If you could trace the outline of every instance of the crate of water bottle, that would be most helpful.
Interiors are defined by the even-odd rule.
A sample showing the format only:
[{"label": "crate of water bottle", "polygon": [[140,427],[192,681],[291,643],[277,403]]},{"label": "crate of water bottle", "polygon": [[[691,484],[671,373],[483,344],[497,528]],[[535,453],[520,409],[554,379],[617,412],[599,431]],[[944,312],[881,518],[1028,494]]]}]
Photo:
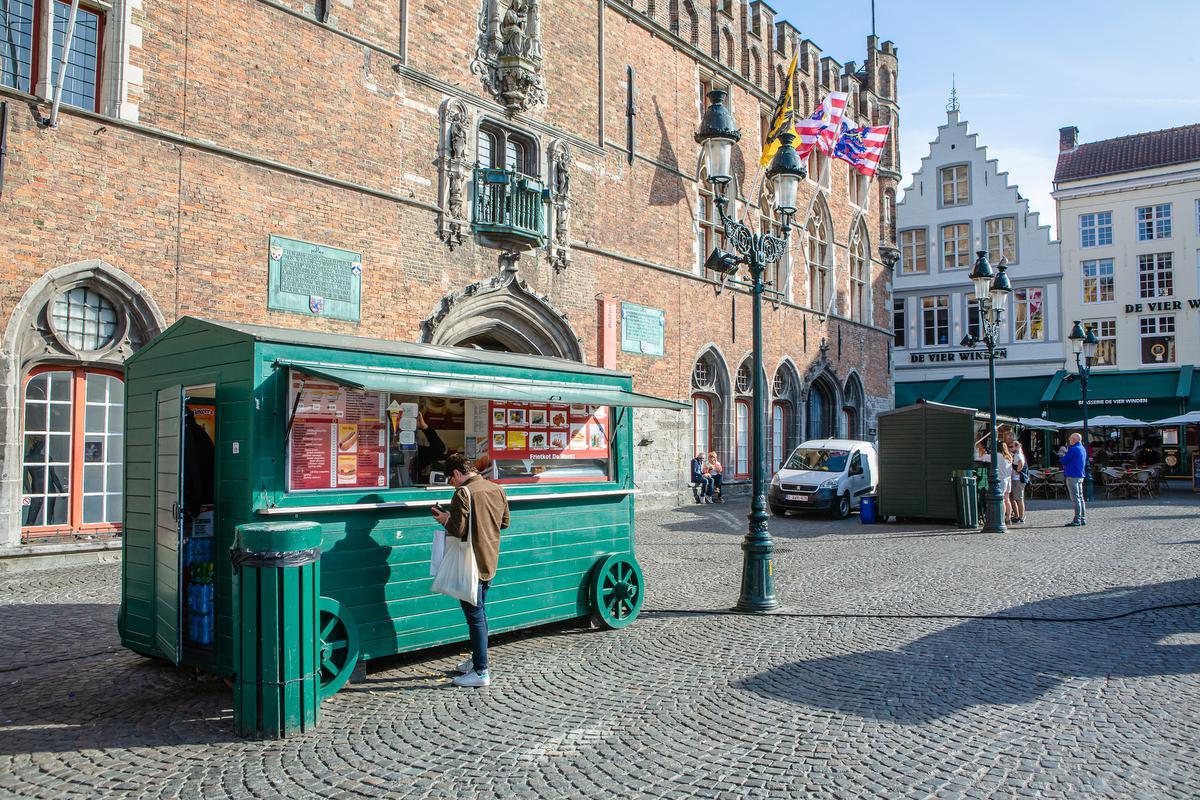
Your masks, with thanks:
[{"label": "crate of water bottle", "polygon": [[213,561],[213,543],[212,539],[199,539],[193,538],[188,541],[187,548],[187,563],[193,564]]},{"label": "crate of water bottle", "polygon": [[193,642],[203,645],[208,645],[213,642],[214,620],[213,614],[200,614],[189,616],[188,629],[188,638]]},{"label": "crate of water bottle", "polygon": [[196,584],[212,583],[215,569],[215,564],[211,561],[197,563],[191,564],[189,568],[190,572],[191,581]]},{"label": "crate of water bottle", "polygon": [[214,587],[212,583],[206,584],[190,584],[187,591],[187,597],[189,610],[196,614],[204,614],[211,613],[213,609],[213,603]]}]

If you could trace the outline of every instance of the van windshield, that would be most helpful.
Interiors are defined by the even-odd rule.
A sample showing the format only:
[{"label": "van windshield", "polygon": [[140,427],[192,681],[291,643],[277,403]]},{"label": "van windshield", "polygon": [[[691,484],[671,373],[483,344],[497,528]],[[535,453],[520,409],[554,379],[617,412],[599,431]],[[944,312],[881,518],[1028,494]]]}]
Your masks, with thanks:
[{"label": "van windshield", "polygon": [[783,467],[787,469],[835,472],[844,472],[849,454],[849,450],[815,448],[797,448]]}]

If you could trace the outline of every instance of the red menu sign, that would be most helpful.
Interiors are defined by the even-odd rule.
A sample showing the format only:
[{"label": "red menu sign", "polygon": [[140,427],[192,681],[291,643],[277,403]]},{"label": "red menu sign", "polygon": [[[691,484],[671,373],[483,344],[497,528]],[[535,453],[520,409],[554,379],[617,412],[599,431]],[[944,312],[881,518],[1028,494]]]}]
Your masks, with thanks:
[{"label": "red menu sign", "polygon": [[387,486],[387,452],[383,394],[351,388],[311,378],[299,372],[292,372],[288,407],[296,409],[289,445],[289,490],[311,490],[379,488]]},{"label": "red menu sign", "polygon": [[490,453],[492,459],[595,459],[608,457],[610,436],[608,408],[603,406],[544,404],[498,401],[491,401],[490,406]]}]

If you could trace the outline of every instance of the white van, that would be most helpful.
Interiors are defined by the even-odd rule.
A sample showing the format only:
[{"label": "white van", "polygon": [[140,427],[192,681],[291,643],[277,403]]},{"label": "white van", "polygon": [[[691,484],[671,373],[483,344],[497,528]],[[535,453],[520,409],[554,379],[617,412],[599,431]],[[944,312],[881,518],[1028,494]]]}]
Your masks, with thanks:
[{"label": "white van", "polygon": [[858,440],[823,439],[806,441],[795,449],[772,479],[768,493],[768,501],[772,513],[780,517],[793,510],[807,511],[818,510],[831,512],[838,518],[845,518],[858,506],[862,496],[876,492],[879,472],[876,449],[872,443]]}]

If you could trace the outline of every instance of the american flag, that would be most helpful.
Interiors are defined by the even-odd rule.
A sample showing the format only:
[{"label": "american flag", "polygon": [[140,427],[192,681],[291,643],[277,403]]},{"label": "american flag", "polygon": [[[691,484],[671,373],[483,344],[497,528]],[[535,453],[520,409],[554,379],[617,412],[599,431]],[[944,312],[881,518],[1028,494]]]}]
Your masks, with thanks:
[{"label": "american flag", "polygon": [[869,177],[873,176],[877,170],[889,131],[889,126],[868,126],[857,128],[848,127],[843,121],[841,131],[833,148],[832,156],[845,161],[862,174]]},{"label": "american flag", "polygon": [[795,127],[800,140],[797,150],[801,158],[806,158],[814,147],[818,147],[827,154],[831,151],[841,124],[847,101],[847,92],[830,92],[811,116],[800,120]]}]

